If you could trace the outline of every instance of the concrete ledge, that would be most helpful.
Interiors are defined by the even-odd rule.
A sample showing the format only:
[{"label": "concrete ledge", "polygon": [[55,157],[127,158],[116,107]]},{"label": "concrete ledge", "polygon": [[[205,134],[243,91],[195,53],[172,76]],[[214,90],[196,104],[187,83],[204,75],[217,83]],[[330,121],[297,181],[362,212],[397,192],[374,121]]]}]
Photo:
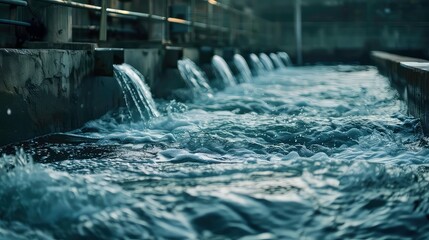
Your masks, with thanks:
[{"label": "concrete ledge", "polygon": [[372,52],[371,56],[380,70],[380,72],[388,77],[394,87],[397,88],[401,96],[407,104],[409,114],[421,120],[423,129],[425,134],[429,134],[429,64],[428,60],[407,57],[381,52]]},{"label": "concrete ledge", "polygon": [[113,65],[116,64],[120,64],[124,63],[124,50],[119,48],[96,48],[94,54],[95,63],[95,67],[94,71],[97,76],[113,76],[114,74]]},{"label": "concrete ledge", "polygon": [[73,50],[86,50],[90,51],[94,50],[97,46],[97,44],[93,43],[82,43],[78,42],[68,43],[63,43],[43,42],[27,42],[24,44],[24,48],[33,49],[52,49]]},{"label": "concrete ledge", "polygon": [[98,118],[114,108],[124,105],[121,89],[113,77],[94,77],[94,52],[86,50],[72,50],[0,49],[0,97],[0,146],[18,141],[23,140],[50,133],[68,131],[80,127],[87,121]]},{"label": "concrete ledge", "polygon": [[384,52],[376,51],[371,52],[371,56],[374,62],[375,62],[381,73],[389,78],[392,84],[398,91],[401,97],[405,98],[407,82],[406,79],[400,77],[401,70],[400,66],[401,62],[428,62],[423,59],[414,58],[392,54]]}]

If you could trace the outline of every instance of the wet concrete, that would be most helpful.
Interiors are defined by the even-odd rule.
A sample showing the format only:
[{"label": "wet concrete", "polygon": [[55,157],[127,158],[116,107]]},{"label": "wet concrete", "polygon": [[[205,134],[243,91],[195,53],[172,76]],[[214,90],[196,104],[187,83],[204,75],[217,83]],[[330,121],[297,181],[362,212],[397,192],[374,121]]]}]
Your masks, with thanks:
[{"label": "wet concrete", "polygon": [[413,58],[382,52],[375,51],[371,54],[374,61],[378,67],[381,73],[387,76],[392,84],[398,91],[401,97],[407,104],[409,114],[421,120],[423,129],[423,130],[427,136],[429,133],[429,61],[422,59]]},{"label": "wet concrete", "polygon": [[89,50],[27,49],[23,50],[11,49],[0,49],[0,71],[2,75],[0,79],[0,145],[22,140],[49,133],[67,131],[82,126],[86,121],[100,117],[110,110],[122,105],[122,93],[114,77],[97,77],[93,76],[94,66],[94,52]]}]

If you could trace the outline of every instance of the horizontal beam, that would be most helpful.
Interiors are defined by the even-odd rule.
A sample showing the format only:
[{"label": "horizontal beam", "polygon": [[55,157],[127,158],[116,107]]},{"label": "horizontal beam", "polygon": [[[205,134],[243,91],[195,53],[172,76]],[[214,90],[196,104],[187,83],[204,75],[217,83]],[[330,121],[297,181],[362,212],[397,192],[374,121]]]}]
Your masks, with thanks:
[{"label": "horizontal beam", "polygon": [[27,6],[28,4],[26,0],[0,0],[0,4],[16,5],[17,6]]},{"label": "horizontal beam", "polygon": [[20,21],[5,19],[0,19],[0,24],[12,25],[17,26],[29,27],[32,25],[29,23]]}]

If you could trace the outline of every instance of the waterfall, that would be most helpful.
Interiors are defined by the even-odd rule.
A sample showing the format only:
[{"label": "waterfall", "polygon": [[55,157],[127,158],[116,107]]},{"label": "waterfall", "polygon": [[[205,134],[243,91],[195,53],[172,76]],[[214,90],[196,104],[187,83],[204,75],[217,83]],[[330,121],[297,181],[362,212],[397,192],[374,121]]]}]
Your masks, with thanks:
[{"label": "waterfall", "polygon": [[[114,65],[114,71],[115,77],[121,87],[124,94],[124,98],[129,112],[132,119],[144,120],[148,120],[153,117],[157,117],[160,115],[156,108],[156,106],[151,94],[149,88],[146,84],[143,75],[130,65],[124,63],[120,65]],[[133,111],[134,106],[137,112]]]},{"label": "waterfall", "polygon": [[245,59],[239,54],[235,54],[234,57],[234,63],[238,70],[239,70],[239,74],[242,82],[250,82],[252,79],[252,74],[248,65]]},{"label": "waterfall", "polygon": [[222,80],[223,86],[224,87],[229,86],[236,85],[236,81],[229,67],[223,58],[219,56],[215,55],[212,60],[212,63],[215,74],[218,79]]},{"label": "waterfall", "polygon": [[283,61],[286,66],[291,66],[293,65],[289,56],[286,52],[281,52],[277,53],[277,54],[280,60],[281,59]]},{"label": "waterfall", "polygon": [[269,55],[276,68],[285,68],[285,65],[275,53],[272,53]]},{"label": "waterfall", "polygon": [[261,53],[260,56],[261,61],[263,64],[266,70],[270,71],[274,70],[274,67],[272,62],[268,56],[264,53]]},{"label": "waterfall", "polygon": [[193,92],[197,94],[202,95],[212,96],[212,89],[208,83],[208,82],[207,78],[205,74],[192,60],[185,58],[187,59],[179,60],[178,63],[178,67],[180,74],[188,86]]},{"label": "waterfall", "polygon": [[251,55],[250,53],[250,58],[252,65],[253,70],[254,68],[254,75],[258,75],[265,71],[265,67],[264,66],[256,54],[252,53]]}]

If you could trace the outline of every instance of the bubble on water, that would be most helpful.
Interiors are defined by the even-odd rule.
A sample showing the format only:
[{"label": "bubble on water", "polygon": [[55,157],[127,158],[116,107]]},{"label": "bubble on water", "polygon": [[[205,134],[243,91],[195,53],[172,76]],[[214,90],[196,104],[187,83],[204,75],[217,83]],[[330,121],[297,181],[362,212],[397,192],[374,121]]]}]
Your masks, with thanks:
[{"label": "bubble on water", "polygon": [[9,117],[12,113],[12,111],[9,107],[6,112],[8,116],[9,114]]}]

